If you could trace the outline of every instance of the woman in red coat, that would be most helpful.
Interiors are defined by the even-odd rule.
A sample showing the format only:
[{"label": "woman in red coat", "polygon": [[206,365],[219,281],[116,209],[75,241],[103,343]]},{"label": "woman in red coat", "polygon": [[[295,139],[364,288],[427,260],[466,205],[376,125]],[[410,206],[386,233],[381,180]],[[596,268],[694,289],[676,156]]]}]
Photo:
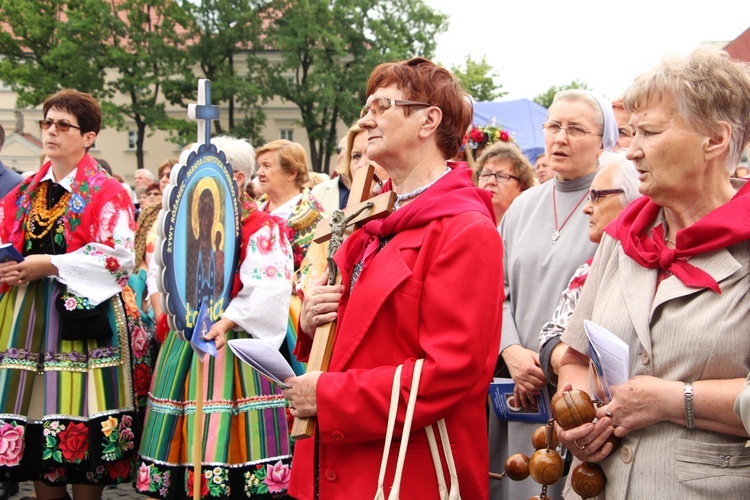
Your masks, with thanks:
[{"label": "woman in red coat", "polygon": [[[445,418],[458,473],[458,481],[463,498],[488,498],[488,457],[485,416],[485,402],[499,344],[502,299],[502,249],[488,192],[473,187],[470,169],[447,167],[446,160],[456,155],[472,116],[472,106],[451,73],[422,58],[407,61],[378,65],[367,85],[367,102],[358,125],[368,132],[367,156],[385,168],[392,179],[386,186],[398,194],[396,210],[385,218],[368,223],[343,243],[336,257],[344,286],[311,286],[305,298],[300,322],[302,330],[310,334],[317,326],[338,318],[338,330],[328,373],[311,372],[285,381],[292,388],[284,390],[293,416],[317,416],[317,437],[296,442],[289,494],[300,499],[333,499],[374,498],[386,431],[392,382],[397,365],[403,364],[400,405],[384,491],[390,490],[414,365],[418,358],[425,358],[402,481],[401,498],[437,498],[437,480],[423,427]],[[309,354],[310,336],[299,335],[297,356]]]}]

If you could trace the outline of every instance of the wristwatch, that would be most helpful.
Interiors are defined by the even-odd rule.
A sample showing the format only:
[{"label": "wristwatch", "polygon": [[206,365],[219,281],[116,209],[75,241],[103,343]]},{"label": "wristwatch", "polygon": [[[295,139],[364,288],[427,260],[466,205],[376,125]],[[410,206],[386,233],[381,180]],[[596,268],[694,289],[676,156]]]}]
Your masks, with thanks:
[{"label": "wristwatch", "polygon": [[694,418],[693,387],[691,383],[685,383],[684,388],[684,401],[686,424],[687,429],[695,429]]}]

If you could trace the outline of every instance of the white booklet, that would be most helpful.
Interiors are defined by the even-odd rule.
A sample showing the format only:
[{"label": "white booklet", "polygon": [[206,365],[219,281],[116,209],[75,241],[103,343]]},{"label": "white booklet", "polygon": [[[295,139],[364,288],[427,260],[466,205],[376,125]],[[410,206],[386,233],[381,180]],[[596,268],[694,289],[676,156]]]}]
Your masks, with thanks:
[{"label": "white booklet", "polygon": [[231,349],[238,358],[249,365],[257,371],[269,381],[284,389],[289,387],[282,382],[287,378],[295,375],[294,371],[280,352],[278,348],[266,340],[252,338],[228,340],[228,344]]},{"label": "white booklet", "polygon": [[617,336],[602,326],[588,320],[584,320],[584,325],[589,345],[591,393],[601,402],[605,404],[611,400],[610,386],[622,384],[629,379],[629,346]]}]

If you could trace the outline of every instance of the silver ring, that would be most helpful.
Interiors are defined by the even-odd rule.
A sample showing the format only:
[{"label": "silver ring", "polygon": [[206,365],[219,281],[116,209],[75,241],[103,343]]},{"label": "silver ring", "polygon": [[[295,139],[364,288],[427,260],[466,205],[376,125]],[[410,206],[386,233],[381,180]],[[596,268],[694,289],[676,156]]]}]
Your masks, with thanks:
[{"label": "silver ring", "polygon": [[611,419],[613,419],[613,417],[612,413],[609,412],[608,409],[607,405],[605,405],[605,415]]},{"label": "silver ring", "polygon": [[577,446],[579,450],[583,450],[587,447],[585,445],[581,445],[575,440],[574,439],[574,444]]},{"label": "silver ring", "polygon": [[288,408],[292,410],[297,409],[291,400],[287,400],[287,404]]},{"label": "silver ring", "polygon": [[313,311],[314,315],[318,315],[318,313],[317,304],[316,304],[314,305],[313,306]]}]

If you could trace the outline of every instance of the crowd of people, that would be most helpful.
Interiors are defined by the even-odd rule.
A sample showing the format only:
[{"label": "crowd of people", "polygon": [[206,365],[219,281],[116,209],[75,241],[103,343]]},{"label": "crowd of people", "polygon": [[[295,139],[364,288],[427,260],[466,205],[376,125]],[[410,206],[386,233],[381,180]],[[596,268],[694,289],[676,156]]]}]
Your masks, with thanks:
[{"label": "crowd of people", "polygon": [[[633,81],[615,101],[581,89],[557,92],[542,127],[545,154],[529,159],[513,141],[496,140],[471,148],[473,105],[450,71],[422,58],[378,65],[369,77],[361,117],[338,142],[335,174],[326,181],[311,173],[303,146],[284,139],[253,146],[246,140],[221,135],[210,140],[225,155],[241,196],[240,259],[231,277],[231,299],[203,338],[214,341],[219,353],[203,362],[165,318],[157,276],[162,260],[156,258],[159,212],[169,206],[167,184],[177,184],[178,158],[135,171],[132,189],[89,153],[101,129],[102,111],[91,95],[67,88],[48,97],[43,104],[41,168],[25,179],[0,163],[0,243],[14,247],[24,259],[0,261],[0,499],[16,493],[19,481],[32,481],[39,500],[100,499],[106,486],[127,483],[149,498],[269,498],[322,499],[385,498],[383,491],[411,498],[508,499],[529,498],[543,491],[533,479],[491,481],[488,472],[502,472],[509,455],[529,452],[537,425],[498,417],[488,406],[488,389],[493,377],[511,378],[518,407],[533,409],[540,394],[582,389],[596,402],[596,419],[574,428],[556,428],[567,470],[583,462],[599,463],[607,480],[599,499],[744,497],[750,489],[750,346],[742,332],[750,313],[750,185],[737,175],[750,140],[750,67],[713,48],[701,47],[685,57],[668,57]],[[395,202],[389,211],[353,230],[330,258],[327,245],[312,242],[318,223],[349,205],[355,177],[369,164],[376,169],[371,195],[391,192]],[[593,390],[586,320],[610,330],[629,347],[628,380],[603,394]],[[233,355],[228,340],[262,338],[285,356],[295,374],[276,386]],[[327,371],[308,370],[316,329],[335,320],[336,334]],[[290,438],[295,418],[315,418],[317,431],[308,440]],[[568,477],[545,489],[548,498],[579,498]],[[341,283],[328,280],[332,257]]]}]

